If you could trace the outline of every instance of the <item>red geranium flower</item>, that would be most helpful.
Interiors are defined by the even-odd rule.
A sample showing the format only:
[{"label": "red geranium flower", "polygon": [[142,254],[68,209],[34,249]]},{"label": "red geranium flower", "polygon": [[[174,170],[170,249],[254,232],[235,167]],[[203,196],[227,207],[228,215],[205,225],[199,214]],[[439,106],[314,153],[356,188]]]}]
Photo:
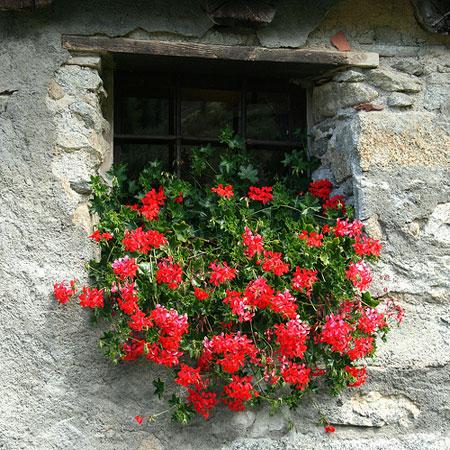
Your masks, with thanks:
[{"label": "red geranium flower", "polygon": [[197,299],[201,300],[205,300],[209,298],[209,293],[206,291],[200,288],[196,288],[198,287],[194,288],[194,295]]},{"label": "red geranium flower", "polygon": [[211,188],[211,191],[215,193],[221,197],[224,198],[228,199],[234,196],[233,187],[232,185],[228,185],[224,186],[223,184],[220,184],[216,187]]},{"label": "red geranium flower", "polygon": [[59,283],[57,282],[54,284],[53,289],[54,296],[57,301],[62,304],[66,304],[76,293],[75,285],[77,280],[71,280],[69,287],[64,280]]},{"label": "red geranium flower", "polygon": [[251,199],[256,201],[260,201],[261,203],[266,204],[272,200],[273,199],[272,190],[273,188],[269,186],[265,186],[260,188],[252,186],[250,188],[249,186],[248,197]]},{"label": "red geranium flower", "polygon": [[325,179],[320,179],[310,183],[308,190],[314,197],[322,198],[320,199],[324,200],[324,201],[328,199],[332,189],[332,184],[329,180]]},{"label": "red geranium flower", "polygon": [[236,269],[229,267],[226,262],[217,263],[213,262],[208,266],[211,270],[210,278],[210,282],[216,286],[217,286],[226,282],[234,279],[236,275]]}]

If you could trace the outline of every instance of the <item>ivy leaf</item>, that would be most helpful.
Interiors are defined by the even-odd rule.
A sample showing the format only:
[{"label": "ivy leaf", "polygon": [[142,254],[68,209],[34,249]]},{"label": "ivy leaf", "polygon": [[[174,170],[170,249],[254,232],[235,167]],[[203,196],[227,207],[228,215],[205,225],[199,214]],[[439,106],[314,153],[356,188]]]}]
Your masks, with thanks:
[{"label": "ivy leaf", "polygon": [[373,298],[369,292],[363,292],[361,296],[363,303],[364,303],[368,306],[369,306],[373,308],[377,307],[380,303],[380,300]]},{"label": "ivy leaf", "polygon": [[258,171],[250,164],[246,166],[241,165],[238,174],[241,180],[247,180],[252,183],[256,183],[258,180]]},{"label": "ivy leaf", "polygon": [[165,388],[165,383],[159,378],[154,380],[152,382],[155,388],[154,395],[157,395],[159,399],[162,399]]},{"label": "ivy leaf", "polygon": [[234,150],[238,149],[240,150],[244,149],[245,145],[244,140],[239,135],[235,134],[231,128],[228,127],[221,131],[219,135],[219,140],[221,143],[225,143],[229,148],[229,149]]}]

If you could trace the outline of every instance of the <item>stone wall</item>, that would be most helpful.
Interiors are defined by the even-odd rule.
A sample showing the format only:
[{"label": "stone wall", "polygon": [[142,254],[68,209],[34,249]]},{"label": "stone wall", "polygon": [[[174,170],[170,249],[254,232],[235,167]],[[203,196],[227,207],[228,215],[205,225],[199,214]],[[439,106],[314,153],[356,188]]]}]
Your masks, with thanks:
[{"label": "stone wall", "polygon": [[[449,157],[450,63],[449,38],[426,33],[417,24],[409,1],[374,0],[301,2],[282,0],[272,25],[259,31],[214,29],[196,1],[92,1],[58,0],[50,9],[36,13],[0,13],[0,274],[1,381],[0,448],[11,449],[270,449],[449,448],[450,384],[450,228]],[[263,409],[234,415],[222,409],[208,422],[199,420],[184,428],[170,423],[164,415],[154,424],[137,427],[131,418],[162,411],[166,404],[154,397],[151,381],[165,372],[147,364],[112,367],[95,346],[101,330],[91,327],[87,318],[74,304],[61,309],[50,296],[53,280],[72,277],[85,278],[84,263],[96,254],[85,235],[92,223],[87,211],[89,174],[106,169],[111,161],[111,89],[109,71],[96,56],[70,55],[60,47],[61,33],[99,34],[278,47],[289,46],[330,47],[329,39],[336,31],[344,31],[354,49],[380,52],[380,67],[372,70],[345,70],[311,87],[311,152],[323,161],[315,176],[331,176],[373,234],[384,241],[385,250],[373,294],[396,296],[406,309],[405,326],[392,334],[390,342],[380,344],[380,358],[371,366],[368,384],[337,399],[320,398],[295,412],[287,411],[271,418]],[[317,420],[319,407],[338,428],[334,435],[325,435]]]}]

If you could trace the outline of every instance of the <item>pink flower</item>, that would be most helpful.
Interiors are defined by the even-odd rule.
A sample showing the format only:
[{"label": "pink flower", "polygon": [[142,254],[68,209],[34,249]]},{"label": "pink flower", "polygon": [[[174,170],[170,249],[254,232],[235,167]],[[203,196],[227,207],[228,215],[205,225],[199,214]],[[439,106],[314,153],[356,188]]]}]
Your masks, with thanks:
[{"label": "pink flower", "polygon": [[345,273],[347,277],[353,284],[357,288],[362,292],[367,289],[372,281],[372,276],[371,272],[369,268],[365,262],[361,260],[357,263],[351,262],[348,268]]},{"label": "pink flower", "polygon": [[130,258],[127,256],[116,260],[112,263],[112,267],[115,274],[120,280],[131,279],[131,280],[135,278],[137,273],[138,267],[134,258]]}]

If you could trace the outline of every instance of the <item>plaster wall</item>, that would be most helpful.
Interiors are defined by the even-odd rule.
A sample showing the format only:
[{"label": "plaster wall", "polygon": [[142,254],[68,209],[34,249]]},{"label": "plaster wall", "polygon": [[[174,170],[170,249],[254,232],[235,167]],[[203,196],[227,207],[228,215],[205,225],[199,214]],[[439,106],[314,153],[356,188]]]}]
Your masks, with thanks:
[{"label": "plaster wall", "polygon": [[[88,1],[58,0],[51,8],[38,12],[0,13],[0,306],[0,399],[0,449],[270,449],[449,448],[450,351],[450,221],[449,166],[450,54],[448,37],[427,34],[417,25],[409,1],[374,0],[301,2],[281,0],[274,22],[262,31],[214,29],[196,1]],[[372,70],[350,70],[331,76],[312,88],[311,117],[311,152],[323,161],[315,177],[331,176],[373,233],[385,242],[385,252],[374,293],[384,295],[384,287],[406,307],[405,326],[391,334],[391,343],[382,344],[380,358],[371,366],[368,385],[339,399],[318,398],[316,402],[338,429],[334,436],[324,435],[314,406],[306,400],[303,408],[270,417],[263,409],[235,415],[221,410],[209,421],[198,420],[185,427],[172,424],[164,416],[155,423],[138,428],[131,419],[137,414],[158,413],[166,406],[154,396],[151,380],[165,372],[147,364],[112,367],[95,346],[101,330],[91,327],[87,317],[74,304],[61,309],[50,296],[53,280],[74,277],[85,280],[84,263],[95,256],[95,249],[85,237],[92,224],[87,209],[89,175],[110,165],[111,119],[110,80],[100,58],[73,56],[61,48],[61,34],[95,34],[276,47],[329,47],[329,37],[338,31],[344,31],[354,49],[380,52],[380,68]],[[381,110],[366,112],[353,108],[362,102],[376,105]]]}]

